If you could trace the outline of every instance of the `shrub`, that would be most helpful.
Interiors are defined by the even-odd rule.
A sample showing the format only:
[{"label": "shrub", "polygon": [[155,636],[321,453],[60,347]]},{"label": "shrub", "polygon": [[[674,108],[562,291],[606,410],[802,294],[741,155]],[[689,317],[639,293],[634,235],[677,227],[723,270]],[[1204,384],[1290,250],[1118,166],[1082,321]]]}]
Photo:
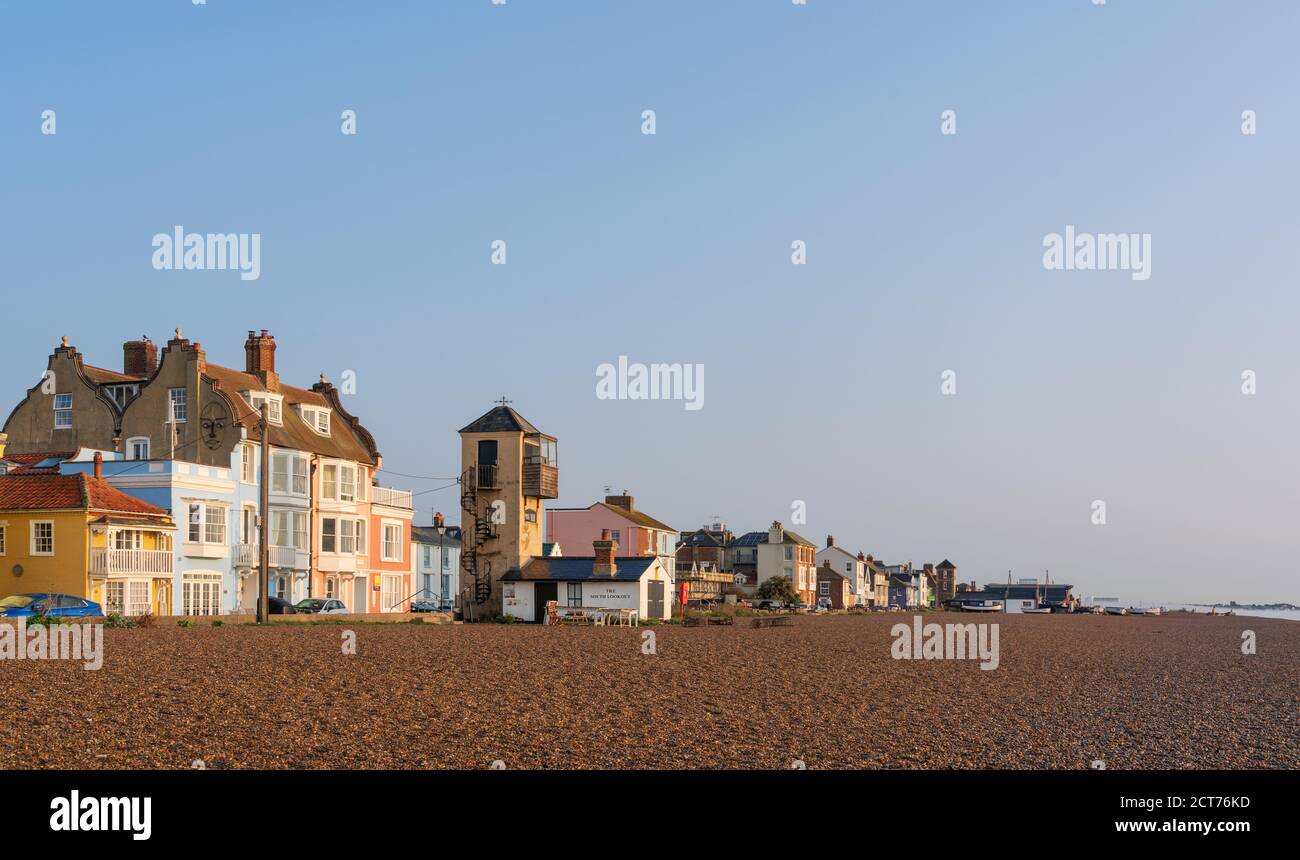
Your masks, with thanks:
[{"label": "shrub", "polygon": [[215,619],[212,623],[212,627],[219,627],[223,626],[224,622],[220,619]]},{"label": "shrub", "polygon": [[776,600],[785,603],[798,603],[801,599],[791,580],[784,576],[773,576],[766,580],[759,586],[758,595],[759,599]]},{"label": "shrub", "polygon": [[194,622],[189,619],[181,619],[177,621],[177,626],[184,628],[189,628],[194,626]]},{"label": "shrub", "polygon": [[126,628],[128,629],[137,627],[137,623],[130,619],[122,616],[116,613],[109,613],[105,619],[104,626],[108,628]]},{"label": "shrub", "polygon": [[155,626],[157,619],[152,613],[146,612],[136,617],[135,622],[135,626],[143,628],[149,628]]}]

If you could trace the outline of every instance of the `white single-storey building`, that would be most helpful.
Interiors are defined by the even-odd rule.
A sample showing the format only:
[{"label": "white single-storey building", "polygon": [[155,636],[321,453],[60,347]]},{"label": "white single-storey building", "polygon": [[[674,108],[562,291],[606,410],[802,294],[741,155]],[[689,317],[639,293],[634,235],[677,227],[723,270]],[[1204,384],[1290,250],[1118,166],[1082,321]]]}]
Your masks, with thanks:
[{"label": "white single-storey building", "polygon": [[603,530],[602,539],[594,542],[595,555],[591,557],[533,557],[520,568],[508,571],[503,577],[503,612],[520,620],[541,623],[545,618],[547,601],[556,600],[559,609],[635,609],[640,619],[669,620],[672,610],[671,575],[657,556],[616,558],[617,541],[611,540],[609,530]]}]

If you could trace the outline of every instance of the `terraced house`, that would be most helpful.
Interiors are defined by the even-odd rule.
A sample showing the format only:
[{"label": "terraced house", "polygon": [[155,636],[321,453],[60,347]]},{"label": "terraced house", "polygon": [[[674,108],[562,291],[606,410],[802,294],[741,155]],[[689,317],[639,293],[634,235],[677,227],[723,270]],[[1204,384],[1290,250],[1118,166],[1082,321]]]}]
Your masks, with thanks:
[{"label": "terraced house", "polygon": [[28,593],[53,593],[94,600],[108,612],[125,615],[170,614],[173,597],[173,521],[166,511],[116,489],[96,474],[67,475],[40,473],[0,475],[0,583],[5,595]]},{"label": "terraced house", "polygon": [[[55,450],[78,452],[60,467],[71,474],[89,469],[87,450],[100,450],[108,483],[172,512],[182,527],[174,544],[176,611],[197,614],[252,611],[256,601],[260,533],[258,507],[262,480],[269,479],[270,593],[292,602],[307,596],[338,597],[357,611],[379,611],[386,584],[390,595],[409,589],[409,564],[394,561],[409,543],[410,494],[371,485],[382,460],[372,436],[342,405],[339,392],[323,378],[308,390],[282,383],[275,368],[276,340],[267,332],[248,332],[243,371],[208,362],[201,344],[187,340],[179,329],[161,351],[147,338],[124,344],[122,373],[89,366],[65,338],[48,361],[46,373],[12,412],[5,425],[13,455]],[[262,407],[267,410],[267,442],[270,447],[270,476],[262,475],[260,452]],[[380,496],[382,517],[372,520],[372,495]],[[397,580],[369,580],[372,568]],[[386,548],[371,537],[389,537]]]}]

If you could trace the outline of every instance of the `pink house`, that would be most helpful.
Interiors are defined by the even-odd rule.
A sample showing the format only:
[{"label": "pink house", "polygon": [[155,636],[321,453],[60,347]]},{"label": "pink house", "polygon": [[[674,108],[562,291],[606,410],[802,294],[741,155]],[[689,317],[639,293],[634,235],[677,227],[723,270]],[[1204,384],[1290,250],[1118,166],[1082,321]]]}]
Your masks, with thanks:
[{"label": "pink house", "polygon": [[608,529],[618,545],[618,557],[657,556],[675,582],[677,530],[635,509],[633,498],[624,491],[622,495],[606,497],[604,502],[598,502],[586,508],[566,508],[552,509],[547,512],[546,543],[557,544],[563,554],[583,554],[583,549],[601,538],[602,530]]}]

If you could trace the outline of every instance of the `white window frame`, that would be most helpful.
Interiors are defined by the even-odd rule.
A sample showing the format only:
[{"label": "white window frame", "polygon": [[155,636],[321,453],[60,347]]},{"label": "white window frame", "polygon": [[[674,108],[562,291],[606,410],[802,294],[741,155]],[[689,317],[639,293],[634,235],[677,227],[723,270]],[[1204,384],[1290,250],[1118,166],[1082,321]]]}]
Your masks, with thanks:
[{"label": "white window frame", "polygon": [[283,421],[283,403],[281,397],[265,392],[251,393],[246,395],[251,406],[260,415],[262,401],[269,405],[268,418],[271,424],[282,425]]},{"label": "white window frame", "polygon": [[223,575],[218,572],[187,572],[182,574],[182,615],[213,616],[222,615],[223,583]]},{"label": "white window frame", "polygon": [[[55,523],[51,520],[33,520],[30,524],[30,556],[51,557],[55,555]],[[37,546],[37,540],[48,541],[49,545],[49,551],[38,551]],[[38,530],[39,526],[48,526],[48,535],[38,537]]]},{"label": "white window frame", "polygon": [[303,551],[307,550],[309,537],[308,532],[308,513],[303,511],[294,511],[292,517],[293,539],[293,546],[296,550]]},{"label": "white window frame", "polygon": [[188,408],[187,389],[181,387],[168,389],[169,417],[176,424],[187,422]]},{"label": "white window frame", "polygon": [[357,542],[357,555],[365,555],[367,552],[367,545],[366,541],[367,533],[367,521],[363,519],[356,520]]},{"label": "white window frame", "polygon": [[[403,529],[400,521],[384,520],[381,526],[381,559],[385,562],[400,563],[404,561],[404,553],[402,548],[403,538]],[[396,529],[396,537],[390,539],[390,529]],[[396,556],[390,552],[390,545],[396,548]]]},{"label": "white window frame", "polygon": [[[54,416],[54,430],[73,429],[73,395],[69,393],[56,393],[53,400]],[[65,402],[62,398],[66,398],[66,405],[59,405]]]},{"label": "white window frame", "polygon": [[[150,459],[151,451],[151,441],[149,437],[141,436],[128,438],[125,445],[128,460],[146,460]],[[140,457],[136,456],[135,448],[139,445],[143,445],[144,451],[144,456]]]},{"label": "white window frame", "polygon": [[[322,517],[321,521],[320,552],[335,554],[338,552],[338,522],[337,518],[331,517]],[[327,537],[330,540],[331,544],[327,549],[326,542]]]},{"label": "white window frame", "polygon": [[[213,502],[202,500],[186,500],[185,536],[187,544],[206,546],[226,546],[229,539],[229,518],[230,504],[223,502]],[[220,526],[221,540],[209,540],[209,529]],[[219,517],[213,515],[219,510]]]},{"label": "white window frame", "polygon": [[256,483],[256,462],[254,458],[256,450],[252,444],[245,443],[241,445],[241,482],[247,484],[252,484]]},{"label": "white window frame", "polygon": [[355,465],[339,464],[337,472],[337,480],[338,500],[342,502],[355,502],[357,494],[357,471]]},{"label": "white window frame", "polygon": [[321,495],[323,499],[332,500],[337,500],[339,489],[339,480],[338,476],[339,468],[336,464],[328,463],[322,465],[321,474]]}]

